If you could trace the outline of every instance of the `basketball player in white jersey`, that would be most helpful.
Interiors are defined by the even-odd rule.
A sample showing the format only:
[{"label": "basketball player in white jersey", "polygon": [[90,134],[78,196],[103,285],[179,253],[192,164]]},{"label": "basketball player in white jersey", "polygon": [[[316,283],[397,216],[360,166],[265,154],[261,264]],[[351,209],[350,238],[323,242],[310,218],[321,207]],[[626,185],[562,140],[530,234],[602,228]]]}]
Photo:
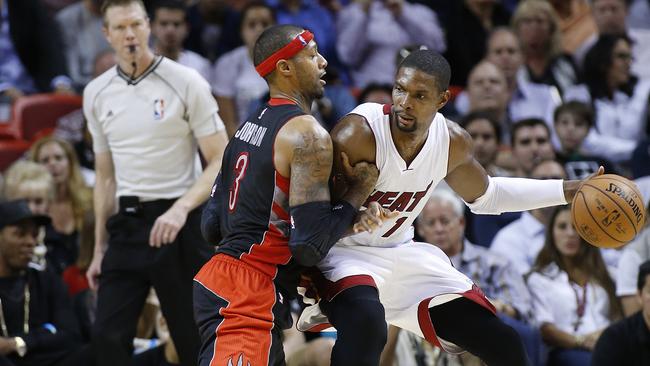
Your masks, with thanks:
[{"label": "basketball player in white jersey", "polygon": [[[298,325],[301,330],[323,329],[327,320],[338,330],[337,341],[332,354],[332,365],[377,365],[386,339],[386,322],[415,333],[449,352],[469,351],[490,365],[529,365],[521,340],[515,331],[496,318],[494,308],[472,281],[454,268],[446,255],[434,245],[414,242],[412,224],[424,206],[432,190],[442,179],[464,199],[473,212],[481,214],[496,214],[564,204],[571,200],[581,181],[572,181],[490,177],[473,157],[472,139],[467,132],[437,112],[449,99],[450,66],[442,56],[430,50],[420,50],[412,53],[400,64],[393,89],[393,105],[362,104],[341,120],[331,133],[336,157],[345,152],[352,162],[365,161],[375,163],[380,172],[373,192],[367,202],[376,201],[389,211],[399,211],[399,216],[387,220],[376,230],[341,239],[318,266],[321,273],[313,275],[312,279],[321,297],[320,303],[304,310]],[[335,175],[335,195],[345,192],[345,183],[340,175]],[[335,159],[334,172],[341,172],[341,162]]]}]

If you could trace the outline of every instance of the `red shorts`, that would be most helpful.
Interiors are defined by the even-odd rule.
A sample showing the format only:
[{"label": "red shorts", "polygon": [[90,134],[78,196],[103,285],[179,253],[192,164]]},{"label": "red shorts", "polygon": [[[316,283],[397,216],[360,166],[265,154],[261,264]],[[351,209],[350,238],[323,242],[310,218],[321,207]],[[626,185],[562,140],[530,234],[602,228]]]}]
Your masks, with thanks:
[{"label": "red shorts", "polygon": [[284,365],[284,356],[280,335],[281,331],[274,323],[273,309],[278,299],[273,279],[269,276],[234,258],[224,254],[217,254],[203,266],[194,279],[194,307],[195,319],[199,328],[202,343],[199,358],[199,366],[252,365]]}]

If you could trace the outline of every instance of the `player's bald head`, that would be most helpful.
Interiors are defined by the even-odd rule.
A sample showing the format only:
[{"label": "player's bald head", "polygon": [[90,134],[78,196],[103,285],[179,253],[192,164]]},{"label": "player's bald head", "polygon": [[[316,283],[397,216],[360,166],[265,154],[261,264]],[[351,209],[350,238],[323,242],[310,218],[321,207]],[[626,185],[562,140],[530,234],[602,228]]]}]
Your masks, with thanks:
[{"label": "player's bald head", "polygon": [[302,28],[292,25],[275,25],[277,26],[272,26],[267,29],[260,35],[255,44],[253,52],[253,60],[256,67],[273,54],[288,44],[299,34],[304,31]]},{"label": "player's bald head", "polygon": [[423,49],[411,52],[399,65],[398,71],[403,68],[414,68],[434,77],[440,92],[448,89],[451,73],[450,65],[444,57],[438,53],[430,50]]}]

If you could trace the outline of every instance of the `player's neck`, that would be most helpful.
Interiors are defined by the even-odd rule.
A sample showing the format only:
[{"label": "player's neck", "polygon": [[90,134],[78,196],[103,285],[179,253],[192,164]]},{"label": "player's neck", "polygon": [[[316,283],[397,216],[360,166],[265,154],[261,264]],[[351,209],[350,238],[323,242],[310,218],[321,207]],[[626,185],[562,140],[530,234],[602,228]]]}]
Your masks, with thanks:
[{"label": "player's neck", "polygon": [[302,94],[295,91],[285,91],[271,85],[270,90],[270,98],[274,98],[285,99],[293,102],[301,108],[304,112],[309,114],[311,111],[311,107],[313,100]]}]

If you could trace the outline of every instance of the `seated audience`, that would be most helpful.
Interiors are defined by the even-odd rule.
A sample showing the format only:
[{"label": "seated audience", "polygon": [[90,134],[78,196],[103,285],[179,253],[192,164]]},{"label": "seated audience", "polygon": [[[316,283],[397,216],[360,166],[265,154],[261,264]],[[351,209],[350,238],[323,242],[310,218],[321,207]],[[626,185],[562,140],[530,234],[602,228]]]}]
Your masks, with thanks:
[{"label": "seated audience", "polygon": [[564,165],[567,175],[569,179],[583,179],[597,171],[602,165],[607,173],[616,173],[617,171],[612,163],[601,157],[588,154],[583,151],[582,145],[590,130],[593,126],[593,113],[590,107],[582,102],[572,101],[561,105],[555,110],[554,117],[554,126],[560,142],[560,148],[557,152],[557,160]]},{"label": "seated audience", "polygon": [[648,218],[650,214],[650,205],[647,205],[646,214],[646,225],[643,230],[639,233],[635,239],[624,247],[623,252],[619,260],[616,275],[616,295],[620,298],[625,316],[630,316],[642,308],[637,300],[636,293],[636,280],[638,276],[638,269],[641,264],[650,259],[650,219]]},{"label": "seated audience", "polygon": [[528,81],[550,85],[556,87],[560,94],[564,94],[568,88],[576,84],[578,77],[577,68],[571,56],[563,52],[561,34],[558,18],[549,1],[525,0],[519,3],[512,19],[512,27],[521,42],[525,66],[524,79]]},{"label": "seated audience", "polygon": [[633,151],[639,142],[647,135],[648,121],[650,114],[648,110],[648,102],[650,95],[650,80],[639,79],[630,72],[631,52],[631,39],[625,35],[602,35],[586,55],[583,70],[584,84],[575,86],[566,92],[565,101],[576,100],[593,106],[595,117],[595,123],[585,141],[584,147],[587,152],[600,155],[615,163],[629,161]]},{"label": "seated audience", "polygon": [[622,365],[629,366],[646,366],[650,364],[650,261],[645,261],[638,269],[638,273],[635,299],[641,306],[641,310],[618,322],[609,326],[601,335],[594,349],[591,366],[598,366]]},{"label": "seated audience", "polygon": [[48,255],[56,265],[52,268],[59,273],[63,272],[67,266],[73,264],[77,260],[79,247],[78,240],[78,233],[82,226],[86,213],[92,209],[92,196],[91,191],[85,184],[81,175],[78,160],[70,144],[60,139],[53,137],[45,137],[35,142],[30,151],[31,159],[45,166],[53,177],[55,188],[54,198],[49,208],[49,215],[52,219],[52,226],[47,230],[45,241],[48,245]]},{"label": "seated audience", "polygon": [[603,330],[613,321],[619,320],[622,314],[620,305],[615,295],[615,287],[598,248],[591,245],[580,238],[573,226],[571,218],[571,207],[567,205],[556,207],[549,221],[544,245],[536,259],[532,271],[526,279],[533,298],[534,313],[544,340],[551,349],[547,366],[590,366],[593,348]]},{"label": "seated audience", "polygon": [[[553,208],[549,207],[523,212],[520,218],[509,224],[499,231],[494,238],[490,247],[491,252],[501,257],[508,259],[519,273],[523,275],[529,272],[544,244],[546,226]],[[535,166],[528,177],[536,179],[566,179],[566,174],[562,166],[554,160],[545,160]]]},{"label": "seated audience", "polygon": [[83,358],[86,354],[79,348],[80,344],[78,327],[65,287],[57,275],[49,271],[39,271],[29,267],[39,231],[38,227],[49,222],[49,217],[32,213],[24,200],[0,202],[0,299],[2,303],[0,345],[0,365],[31,366],[82,366],[87,364]]}]

